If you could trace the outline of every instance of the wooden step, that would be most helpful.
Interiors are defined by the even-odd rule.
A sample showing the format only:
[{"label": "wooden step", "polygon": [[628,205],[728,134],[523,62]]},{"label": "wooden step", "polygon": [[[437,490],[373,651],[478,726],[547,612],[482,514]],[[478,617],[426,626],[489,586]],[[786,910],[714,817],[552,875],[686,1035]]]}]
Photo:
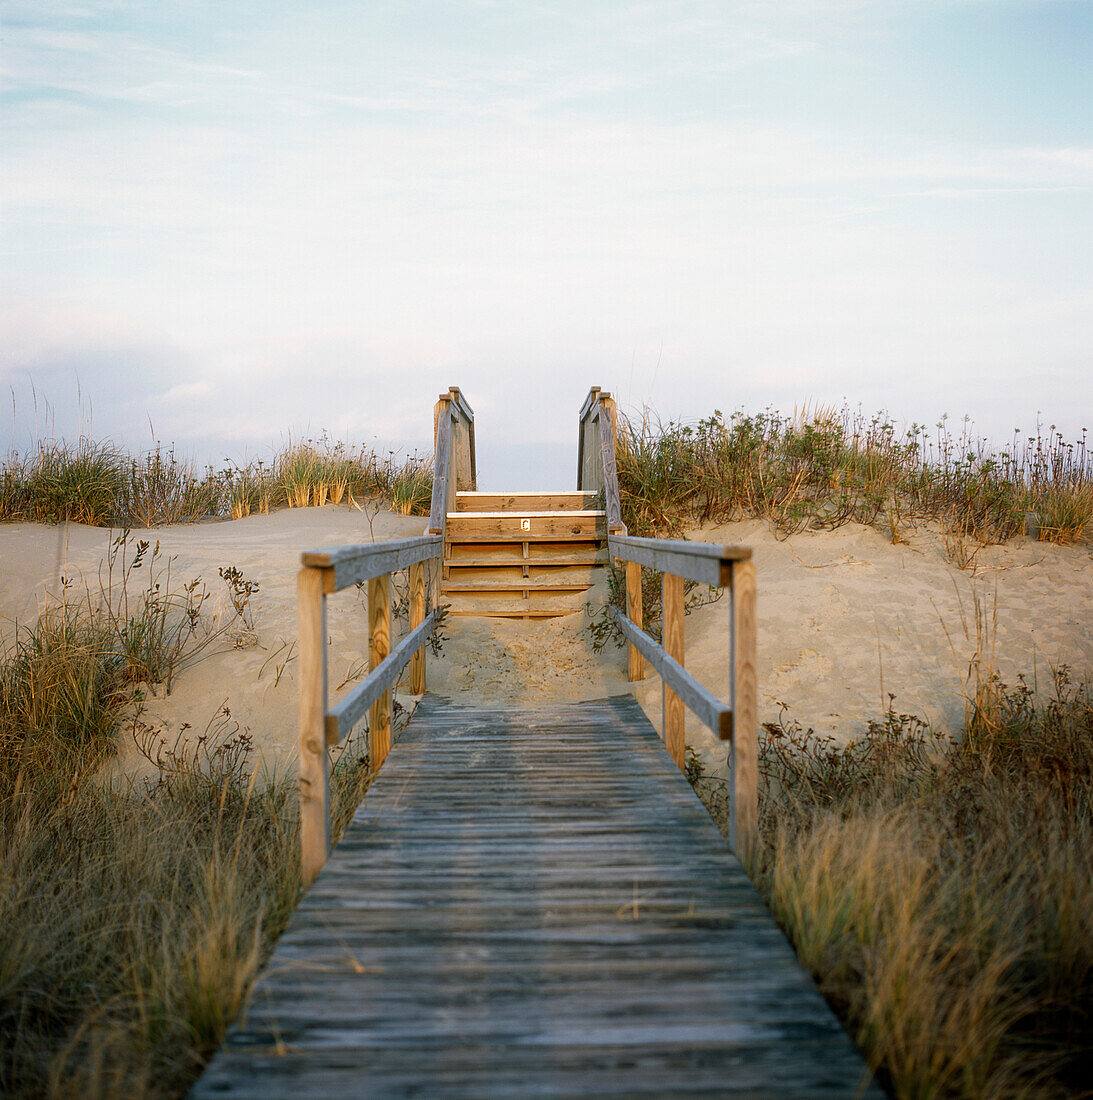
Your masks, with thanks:
[{"label": "wooden step", "polygon": [[[537,556],[530,554],[526,559],[519,554],[519,544],[504,544],[507,546],[515,546],[517,552],[515,556],[498,554],[454,554],[444,562],[450,568],[496,568],[525,565],[535,568],[557,568],[575,566],[594,566],[605,565],[608,560],[607,553],[595,548],[586,551],[577,550],[570,555],[549,554]],[[459,545],[458,550],[474,550],[479,544]]]},{"label": "wooden step", "polygon": [[449,542],[446,564],[499,566],[509,564],[533,564],[545,566],[556,566],[606,564],[608,558],[607,551],[598,535],[583,540],[573,539],[561,541],[542,540],[492,541],[477,540],[465,543]]},{"label": "wooden step", "polygon": [[591,565],[581,566],[568,565],[550,568],[538,568],[532,563],[510,562],[495,568],[478,566],[471,568],[453,568],[448,562],[450,573],[447,579],[464,585],[485,584],[510,584],[519,587],[529,587],[529,579],[533,585],[563,585],[567,587],[591,586],[602,572],[596,567]]},{"label": "wooden step", "polygon": [[476,594],[506,593],[515,592],[583,592],[591,588],[594,582],[556,582],[548,579],[526,578],[509,580],[487,581],[478,580],[470,581],[446,581],[442,583],[442,594],[461,592]]},{"label": "wooden step", "polygon": [[465,491],[456,493],[456,512],[475,512],[494,511],[509,512],[586,510],[594,507],[597,494],[579,491],[558,491],[524,492],[515,491],[474,492]]},{"label": "wooden step", "polygon": [[526,595],[509,591],[495,592],[454,593],[444,601],[450,604],[448,614],[460,616],[495,617],[553,617],[583,612],[587,599],[585,592],[571,593],[532,592]]},{"label": "wooden step", "polygon": [[606,537],[605,513],[601,510],[575,510],[567,512],[532,511],[521,513],[479,512],[449,513],[447,519],[447,537],[450,542],[495,541],[500,539],[518,542],[527,541],[588,539],[594,537]]},{"label": "wooden step", "polygon": [[583,609],[561,610],[547,610],[526,608],[522,610],[472,609],[458,609],[450,606],[447,615],[459,617],[528,619],[539,619],[558,618],[581,613]]}]

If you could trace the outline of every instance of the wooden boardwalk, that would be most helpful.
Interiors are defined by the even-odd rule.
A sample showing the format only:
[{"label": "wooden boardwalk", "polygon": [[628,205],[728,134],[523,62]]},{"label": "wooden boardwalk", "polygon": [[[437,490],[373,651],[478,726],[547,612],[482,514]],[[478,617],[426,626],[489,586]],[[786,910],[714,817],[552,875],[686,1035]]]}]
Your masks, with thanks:
[{"label": "wooden boardwalk", "polygon": [[192,1092],[193,1097],[489,1097],[689,1095],[825,1098],[881,1095],[840,1027],[633,698],[526,709],[467,708],[426,695],[331,858],[298,909],[252,994],[250,1008]]}]

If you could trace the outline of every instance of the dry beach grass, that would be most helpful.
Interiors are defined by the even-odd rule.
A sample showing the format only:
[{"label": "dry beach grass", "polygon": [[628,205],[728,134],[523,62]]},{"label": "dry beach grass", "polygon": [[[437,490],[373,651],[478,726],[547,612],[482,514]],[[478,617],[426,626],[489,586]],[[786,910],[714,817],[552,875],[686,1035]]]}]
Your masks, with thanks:
[{"label": "dry beach grass", "polygon": [[[1058,670],[1051,699],[1039,706],[1023,684],[1012,690],[990,678],[976,686],[962,739],[937,738],[919,719],[892,711],[857,740],[838,745],[789,720],[768,725],[762,743],[762,844],[750,872],[799,953],[894,1096],[1055,1097],[1086,1095],[1093,1056],[1093,877],[1093,699]],[[723,782],[695,774],[696,789],[724,829],[726,810]]]},{"label": "dry beach grass", "polygon": [[228,462],[218,470],[210,466],[200,473],[192,463],[159,446],[136,456],[108,443],[82,438],[73,444],[51,440],[41,442],[29,455],[9,454],[0,469],[0,520],[27,520],[50,523],[68,520],[93,526],[148,527],[219,517],[237,519],[278,509],[381,499],[401,514],[425,514],[431,496],[431,468],[421,456],[380,455],[365,447],[353,449],[324,435],[317,440],[289,441],[267,462],[258,460],[243,464]]}]

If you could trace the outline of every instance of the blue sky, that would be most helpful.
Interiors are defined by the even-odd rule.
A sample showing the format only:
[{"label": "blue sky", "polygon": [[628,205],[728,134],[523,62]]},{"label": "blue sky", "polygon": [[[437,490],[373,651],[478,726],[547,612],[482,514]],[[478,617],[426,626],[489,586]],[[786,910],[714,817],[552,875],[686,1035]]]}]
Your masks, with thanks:
[{"label": "blue sky", "polygon": [[663,417],[846,400],[909,422],[970,415],[981,432],[1002,440],[1042,418],[1072,436],[1089,422],[1093,332],[1093,4],[1082,0],[720,0],[716,2],[239,2],[235,0],[6,0],[1,28],[0,378],[14,407],[0,428],[19,448],[43,431],[71,437],[83,429],[141,448],[155,435],[205,458],[262,456],[289,431],[428,447],[431,401],[449,384],[461,385],[476,411],[484,483],[570,484],[578,407],[591,383],[615,391],[624,407],[649,402]]}]

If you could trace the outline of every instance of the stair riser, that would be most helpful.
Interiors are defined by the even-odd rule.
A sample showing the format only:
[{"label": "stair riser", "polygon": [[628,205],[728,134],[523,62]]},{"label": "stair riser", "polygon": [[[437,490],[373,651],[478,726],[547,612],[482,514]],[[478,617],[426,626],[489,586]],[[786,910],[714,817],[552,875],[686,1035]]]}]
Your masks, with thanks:
[{"label": "stair riser", "polygon": [[586,539],[594,537],[606,538],[606,526],[602,517],[565,516],[562,512],[549,515],[511,516],[500,514],[489,517],[464,517],[454,514],[447,521],[447,538],[452,542],[511,540],[515,542],[528,541]]},{"label": "stair riser", "polygon": [[550,587],[554,586],[577,587],[587,587],[596,582],[601,574],[600,568],[586,567],[551,569],[529,569],[525,571],[518,566],[492,569],[479,567],[472,569],[449,568],[445,581],[465,585],[495,586],[505,584],[514,584],[521,587]]},{"label": "stair riser", "polygon": [[[547,555],[523,557],[517,544],[515,553],[475,553],[478,548],[475,544],[453,547],[444,565],[455,568],[505,568],[529,566],[534,569],[548,570],[553,569],[600,567],[607,564],[608,557],[594,549],[586,553],[577,552],[569,556]],[[511,548],[506,545],[506,552]]]},{"label": "stair riser", "polygon": [[509,512],[582,510],[594,508],[596,504],[596,493],[457,493],[456,512],[477,512],[486,511]]},{"label": "stair riser", "polygon": [[454,593],[444,598],[450,605],[450,613],[457,615],[504,616],[534,613],[544,615],[562,615],[582,612],[588,599],[587,592],[573,593],[547,593],[531,592],[527,598],[518,593],[508,592],[488,593]]}]

